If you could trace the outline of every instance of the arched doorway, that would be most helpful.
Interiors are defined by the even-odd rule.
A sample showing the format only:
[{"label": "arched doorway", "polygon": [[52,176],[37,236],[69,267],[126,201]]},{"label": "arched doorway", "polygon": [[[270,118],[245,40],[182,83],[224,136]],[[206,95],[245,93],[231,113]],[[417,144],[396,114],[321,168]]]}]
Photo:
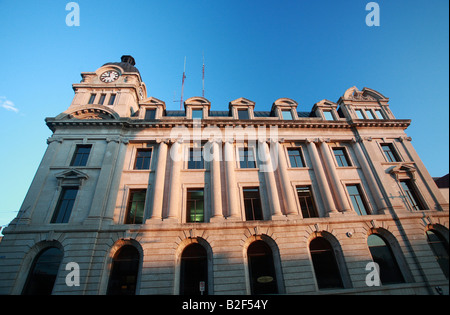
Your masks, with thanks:
[{"label": "arched doorway", "polygon": [[425,232],[427,236],[427,241],[429,245],[432,250],[436,260],[447,279],[449,279],[449,246],[447,242],[443,236],[438,232],[434,230],[429,230]]},{"label": "arched doorway", "polygon": [[405,281],[396,259],[389,244],[385,240],[384,238],[377,234],[371,234],[368,238],[367,243],[374,262],[378,264],[379,268],[380,278],[382,284],[403,283]]},{"label": "arched doorway", "polygon": [[206,249],[198,243],[192,243],[184,249],[181,257],[180,274],[180,295],[201,295],[200,286],[200,282],[204,283],[204,289],[203,293],[204,295],[208,294],[208,262]]},{"label": "arched doorway", "polygon": [[250,245],[247,250],[248,263],[251,288],[251,294],[278,294],[278,289],[274,261],[272,250],[267,243],[261,240],[257,240]]},{"label": "arched doorway", "polygon": [[311,256],[314,269],[315,275],[319,289],[345,288],[344,286],[339,268],[334,252],[333,248],[329,242],[323,237],[317,237],[312,240],[309,246]]},{"label": "arched doorway", "polygon": [[113,259],[107,294],[110,295],[133,295],[136,293],[136,289],[139,267],[140,256],[138,250],[133,246],[129,245],[125,245],[118,250]]},{"label": "arched doorway", "polygon": [[24,287],[22,294],[27,295],[50,295],[52,292],[62,258],[63,258],[63,254],[61,250],[55,247],[49,247],[42,250],[36,257],[33,263],[28,276],[27,281]]}]

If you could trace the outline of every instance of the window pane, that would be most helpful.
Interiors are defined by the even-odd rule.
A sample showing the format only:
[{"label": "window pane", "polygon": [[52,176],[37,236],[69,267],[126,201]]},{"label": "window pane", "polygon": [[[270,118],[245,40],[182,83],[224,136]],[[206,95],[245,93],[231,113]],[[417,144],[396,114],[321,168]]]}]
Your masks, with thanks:
[{"label": "window pane", "polygon": [[319,289],[343,288],[343,284],[340,273],[334,253],[332,248],[328,241],[321,237],[318,237],[311,241],[310,246],[310,251],[315,273],[316,278]]},{"label": "window pane", "polygon": [[238,118],[244,120],[248,120],[249,118],[249,114],[247,109],[243,110],[238,110]]},{"label": "window pane", "polygon": [[64,187],[62,190],[59,200],[52,218],[50,223],[68,223],[76,197],[79,188],[70,188]]},{"label": "window pane", "polygon": [[395,152],[394,148],[393,148],[392,144],[381,144],[381,146],[386,157],[388,162],[399,162],[400,160]]},{"label": "window pane", "polygon": [[282,110],[282,118],[285,120],[293,120],[292,114],[290,110]]},{"label": "window pane", "polygon": [[94,104],[95,99],[96,95],[97,94],[91,94],[88,104]]},{"label": "window pane", "polygon": [[362,110],[357,110],[355,111],[356,113],[358,118],[361,119],[365,119],[363,114]]},{"label": "window pane", "polygon": [[313,198],[313,197],[310,186],[306,186],[302,187],[297,187],[297,194],[298,196],[301,209],[303,218],[307,218],[318,217],[318,215]]},{"label": "window pane", "polygon": [[208,266],[207,253],[204,247],[197,243],[193,243],[185,248],[182,254],[180,270],[180,295],[201,295],[199,283],[202,281],[205,282],[205,288],[204,295],[208,294]]},{"label": "window pane", "polygon": [[151,149],[138,149],[137,151],[135,165],[134,169],[141,170],[146,170],[150,169],[150,163],[151,159],[152,151]]},{"label": "window pane", "polygon": [[115,101],[116,95],[117,94],[111,94],[110,98],[109,99],[108,105],[113,105]]},{"label": "window pane", "polygon": [[427,241],[433,252],[435,257],[447,279],[449,279],[449,247],[447,241],[438,233],[430,230],[426,232],[427,236]]},{"label": "window pane", "polygon": [[409,180],[403,180],[405,181],[400,181],[401,186],[404,191],[406,198],[406,200],[410,207],[414,210],[424,210],[424,208],[421,203],[417,195],[413,185]]},{"label": "window pane", "polygon": [[354,211],[359,215],[367,215],[368,213],[367,207],[362,197],[359,185],[347,185],[347,190],[349,194],[350,200],[351,200]]},{"label": "window pane", "polygon": [[255,158],[254,157],[253,150],[251,149],[245,148],[241,148],[240,150],[239,148],[240,167],[241,168],[256,168]]},{"label": "window pane", "polygon": [[64,254],[58,248],[52,247],[42,250],[37,256],[29,273],[27,281],[22,293],[25,295],[50,295],[52,292],[60,264]]},{"label": "window pane", "polygon": [[337,163],[339,167],[345,167],[350,166],[350,165],[345,149],[341,148],[333,148],[333,152],[335,156]]},{"label": "window pane", "polygon": [[156,109],[147,109],[145,113],[145,120],[154,120],[156,116]]},{"label": "window pane", "polygon": [[263,241],[259,240],[252,243],[247,250],[249,265],[249,271],[251,282],[251,294],[277,294],[278,292],[276,276],[273,255],[272,251],[268,245]]},{"label": "window pane", "polygon": [[247,221],[254,220],[263,220],[263,217],[261,203],[260,199],[259,188],[246,188],[243,190],[244,198],[244,202],[246,218]]},{"label": "window pane", "polygon": [[145,202],[146,194],[146,190],[131,190],[129,200],[127,212],[127,216],[124,224],[139,224],[143,223],[144,211]]},{"label": "window pane", "polygon": [[135,247],[128,245],[124,245],[118,252],[114,258],[112,264],[111,273],[108,286],[107,295],[134,295],[136,291],[136,286],[138,274],[139,266],[139,253]]},{"label": "window pane", "polygon": [[301,149],[299,148],[295,148],[291,149],[288,149],[288,153],[291,167],[295,168],[298,167],[305,167],[305,165],[302,154],[301,153]]},{"label": "window pane", "polygon": [[203,119],[203,110],[201,109],[199,110],[192,110],[192,119]]},{"label": "window pane", "polygon": [[91,149],[92,145],[77,145],[74,155],[72,159],[71,166],[86,166]]},{"label": "window pane", "polygon": [[366,110],[366,114],[369,120],[370,119],[376,119],[376,118],[372,112],[371,110]]},{"label": "window pane", "polygon": [[188,169],[204,169],[204,160],[203,158],[202,149],[198,149],[196,148],[194,149],[190,149],[189,152]]},{"label": "window pane", "polygon": [[334,120],[334,118],[331,111],[323,111],[324,115],[326,120]]},{"label": "window pane", "polygon": [[403,275],[402,275],[396,260],[389,245],[379,236],[375,234],[371,234],[368,238],[368,243],[369,249],[371,253],[373,261],[379,265],[380,279],[383,285],[384,284],[399,283],[403,283],[404,281]]},{"label": "window pane", "polygon": [[187,189],[187,204],[186,215],[187,215],[186,222],[204,222],[204,189]]},{"label": "window pane", "polygon": [[380,119],[385,119],[383,115],[381,110],[375,110],[376,114],[379,120]]},{"label": "window pane", "polygon": [[98,104],[101,105],[103,105],[104,102],[106,97],[106,94],[101,94]]}]

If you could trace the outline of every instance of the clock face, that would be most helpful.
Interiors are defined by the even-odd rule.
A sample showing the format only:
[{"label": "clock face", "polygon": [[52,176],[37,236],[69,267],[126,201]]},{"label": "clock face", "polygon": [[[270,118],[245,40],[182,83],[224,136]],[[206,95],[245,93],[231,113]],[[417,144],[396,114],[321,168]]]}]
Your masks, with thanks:
[{"label": "clock face", "polygon": [[107,71],[103,73],[102,73],[100,77],[100,79],[102,82],[109,83],[114,81],[118,79],[120,75],[119,74],[117,71]]}]

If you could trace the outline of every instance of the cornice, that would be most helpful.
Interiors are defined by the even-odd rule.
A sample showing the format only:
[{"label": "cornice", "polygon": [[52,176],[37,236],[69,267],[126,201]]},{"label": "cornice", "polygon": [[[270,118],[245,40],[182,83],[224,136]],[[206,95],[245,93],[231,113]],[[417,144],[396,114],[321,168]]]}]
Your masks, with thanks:
[{"label": "cornice", "polygon": [[[340,129],[363,128],[401,128],[406,129],[410,124],[412,120],[374,120],[334,121],[326,121],[318,119],[303,119],[291,121],[254,119],[249,121],[222,119],[203,119],[200,124],[195,123],[195,127],[199,127],[203,128],[215,126],[220,128],[241,126],[242,127],[266,127],[320,129]],[[133,129],[162,128],[184,127],[193,128],[194,124],[193,120],[183,118],[181,119],[164,119],[149,121],[128,118],[112,119],[89,119],[85,120],[79,119],[66,119],[46,118],[46,125],[53,131],[59,127],[76,126],[85,127],[96,126],[101,127],[110,126]]]}]

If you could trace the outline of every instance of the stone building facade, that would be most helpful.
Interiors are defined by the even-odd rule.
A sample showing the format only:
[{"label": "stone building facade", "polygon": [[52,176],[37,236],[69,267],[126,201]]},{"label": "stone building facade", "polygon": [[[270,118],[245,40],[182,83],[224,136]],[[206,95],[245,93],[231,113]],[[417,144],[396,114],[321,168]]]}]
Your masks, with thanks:
[{"label": "stone building facade", "polygon": [[297,101],[286,98],[276,100],[269,111],[256,111],[254,101],[242,98],[229,102],[229,111],[213,111],[209,100],[194,96],[184,101],[185,111],[169,111],[163,101],[149,95],[132,56],[123,56],[121,62],[107,63],[95,71],[82,73],[82,82],[72,85],[76,96],[66,111],[45,121],[54,134],[47,140],[48,147],[18,215],[5,230],[0,247],[0,294],[218,294],[448,294],[448,274],[449,210],[448,205],[415,150],[406,132],[411,120],[397,119],[390,110],[389,99],[373,89],[350,87],[337,102],[322,99],[308,111],[299,111]]}]

